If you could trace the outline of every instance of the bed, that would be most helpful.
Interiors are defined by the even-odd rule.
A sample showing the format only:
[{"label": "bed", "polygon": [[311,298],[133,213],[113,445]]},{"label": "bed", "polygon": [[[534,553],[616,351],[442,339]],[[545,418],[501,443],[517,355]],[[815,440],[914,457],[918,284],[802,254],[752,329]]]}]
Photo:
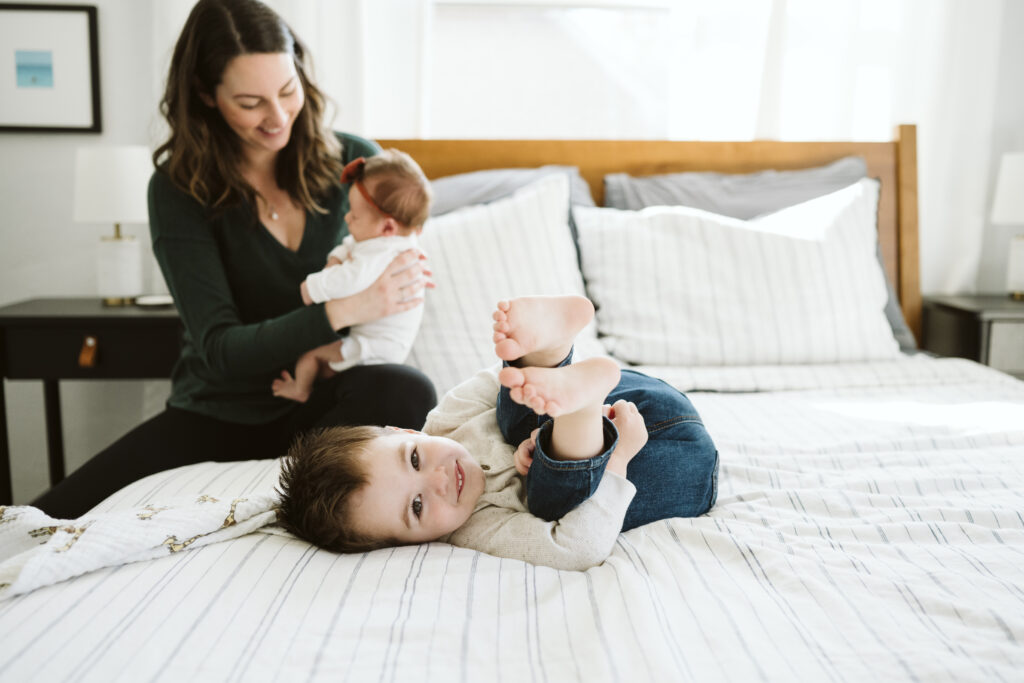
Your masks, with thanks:
[{"label": "bed", "polygon": [[[423,235],[439,287],[428,295],[423,329],[410,358],[445,391],[492,362],[483,335],[494,293],[557,293],[581,287],[599,303],[596,325],[578,343],[579,354],[608,353],[686,390],[720,450],[719,502],[705,517],[662,521],[622,534],[610,558],[587,572],[562,572],[436,543],[348,556],[321,551],[271,525],[219,542],[86,573],[0,601],[0,679],[13,681],[342,680],[829,680],[1018,681],[1024,663],[1024,382],[972,362],[917,354],[881,309],[895,304],[908,331],[920,332],[914,126],[900,126],[896,139],[885,143],[490,141],[382,140],[413,155],[432,179],[439,204],[472,204],[431,219]],[[770,218],[728,218],[701,208],[567,209],[585,191],[599,208],[614,186],[605,175],[679,178],[707,200],[709,183],[733,182],[724,174],[821,169],[852,156],[863,160],[859,195],[842,190],[799,204],[806,215],[846,216],[847,206],[870,207],[871,238],[837,246],[842,260],[810,270],[812,239],[781,234],[789,229]],[[277,461],[200,464],[155,475],[123,489],[96,508],[97,515],[137,509],[184,496],[253,497],[273,490]],[[770,234],[752,248],[763,260],[751,267],[742,239],[715,248],[717,231],[742,230],[753,221]],[[810,328],[833,309],[852,309],[870,299],[871,320],[828,318],[833,333]],[[708,244],[669,249],[657,235],[676,235],[683,222]],[[736,281],[748,288],[740,315],[723,316]],[[702,319],[720,338],[682,339]],[[763,194],[779,177],[744,175]],[[798,174],[782,178],[798,195],[809,178]],[[878,331],[880,318],[891,326],[853,342],[849,329]],[[856,259],[870,283],[850,286]],[[527,185],[508,193],[509,169]],[[795,252],[772,251],[787,238]],[[696,293],[680,303],[679,288]],[[638,229],[656,236],[642,243]]]}]

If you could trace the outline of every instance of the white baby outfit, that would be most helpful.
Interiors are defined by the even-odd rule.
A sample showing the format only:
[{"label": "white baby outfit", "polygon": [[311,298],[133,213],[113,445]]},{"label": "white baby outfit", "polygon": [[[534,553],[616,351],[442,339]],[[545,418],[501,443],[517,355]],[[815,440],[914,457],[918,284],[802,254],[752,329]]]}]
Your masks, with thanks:
[{"label": "white baby outfit", "polygon": [[[350,235],[345,237],[341,244],[328,255],[343,262],[307,276],[306,283],[310,297],[317,303],[352,295],[369,287],[400,252],[417,246],[416,234],[405,236],[386,236],[357,241]],[[356,365],[404,362],[416,337],[423,316],[423,305],[410,310],[351,327],[348,336],[341,341],[342,362],[329,364],[334,371],[341,371]],[[421,289],[409,292],[408,296],[420,296]]]}]

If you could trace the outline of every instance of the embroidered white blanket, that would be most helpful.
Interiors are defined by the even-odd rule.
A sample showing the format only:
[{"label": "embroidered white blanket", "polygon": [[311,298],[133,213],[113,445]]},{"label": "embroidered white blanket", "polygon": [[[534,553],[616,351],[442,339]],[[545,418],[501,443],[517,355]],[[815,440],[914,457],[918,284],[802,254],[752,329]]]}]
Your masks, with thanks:
[{"label": "embroidered white blanket", "polygon": [[232,499],[201,495],[175,499],[138,508],[87,514],[76,520],[58,520],[31,506],[0,506],[0,600],[99,569],[162,556],[240,536],[276,521],[278,499],[273,493],[255,493]]}]

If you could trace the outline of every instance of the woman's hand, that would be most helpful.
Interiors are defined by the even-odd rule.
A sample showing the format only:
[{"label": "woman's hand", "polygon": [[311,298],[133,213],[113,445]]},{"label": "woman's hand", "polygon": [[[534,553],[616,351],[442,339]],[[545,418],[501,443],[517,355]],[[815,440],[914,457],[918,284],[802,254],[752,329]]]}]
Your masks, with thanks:
[{"label": "woman's hand", "polygon": [[328,301],[325,305],[328,320],[334,330],[375,320],[409,310],[423,304],[423,288],[433,288],[432,273],[426,266],[426,256],[417,249],[409,249],[398,255],[371,286],[349,297]]},{"label": "woman's hand", "polygon": [[533,460],[533,456],[536,446],[536,437],[539,432],[539,428],[532,430],[529,438],[520,443],[514,454],[514,461],[515,467],[518,473],[523,476],[527,475]]},{"label": "woman's hand", "polygon": [[603,405],[603,412],[613,423],[616,427],[619,435],[617,444],[609,459],[606,469],[611,471],[625,478],[628,464],[643,447],[647,443],[648,435],[644,420],[634,403],[622,400],[618,400],[614,405]]}]

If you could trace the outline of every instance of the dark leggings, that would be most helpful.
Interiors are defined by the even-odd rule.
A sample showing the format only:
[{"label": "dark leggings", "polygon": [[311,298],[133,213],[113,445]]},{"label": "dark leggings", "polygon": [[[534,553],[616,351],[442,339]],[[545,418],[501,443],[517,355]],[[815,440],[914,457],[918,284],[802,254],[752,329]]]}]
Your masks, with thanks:
[{"label": "dark leggings", "polygon": [[284,455],[295,435],[311,428],[349,424],[389,425],[415,429],[422,428],[427,412],[436,404],[435,391],[428,378],[418,370],[402,365],[356,366],[316,384],[310,399],[283,417],[268,423],[252,425],[232,423],[172,407],[140,425],[74,471],[69,476],[31,503],[53,517],[67,519],[77,518],[116,491],[143,477],[164,470],[205,461],[230,461],[275,458]]}]

